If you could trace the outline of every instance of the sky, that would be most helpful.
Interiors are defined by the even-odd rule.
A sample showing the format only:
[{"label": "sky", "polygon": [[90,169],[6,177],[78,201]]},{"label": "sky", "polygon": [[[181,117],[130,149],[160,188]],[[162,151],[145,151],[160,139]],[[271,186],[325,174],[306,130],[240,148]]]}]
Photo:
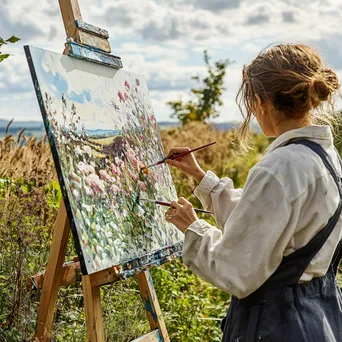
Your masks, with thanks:
[{"label": "sky", "polygon": [[[243,65],[248,64],[264,48],[272,43],[288,42],[303,43],[313,46],[321,55],[326,66],[334,68],[342,81],[342,0],[160,0],[79,0],[83,20],[94,25],[108,30],[113,54],[121,57],[125,69],[145,75],[157,120],[162,121],[169,121],[171,112],[166,103],[173,100],[189,100],[189,90],[196,84],[190,77],[198,75],[203,77],[206,73],[202,51],[207,50],[213,62],[227,58],[233,62],[227,69],[223,99],[224,104],[220,109],[220,115],[217,121],[237,121],[242,119],[234,100],[241,81],[241,72]],[[0,119],[7,119],[41,121],[41,116],[23,49],[23,45],[30,45],[62,53],[66,36],[57,0],[1,0],[0,11],[0,36],[6,39],[14,34],[22,39],[18,43],[9,45],[2,49],[2,53],[12,53],[11,57],[0,64]]]}]

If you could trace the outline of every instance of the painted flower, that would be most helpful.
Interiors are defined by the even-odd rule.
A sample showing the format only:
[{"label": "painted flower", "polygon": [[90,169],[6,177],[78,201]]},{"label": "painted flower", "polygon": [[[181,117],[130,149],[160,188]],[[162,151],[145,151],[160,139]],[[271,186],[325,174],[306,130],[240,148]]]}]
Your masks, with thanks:
[{"label": "painted flower", "polygon": [[110,189],[113,194],[117,194],[120,190],[120,188],[114,184],[113,183],[111,187],[110,188]]},{"label": "painted flower", "polygon": [[127,93],[125,92],[124,94],[125,100],[128,100],[129,98]]},{"label": "painted flower", "polygon": [[141,118],[143,121],[146,121],[146,119],[145,115],[142,115]]},{"label": "painted flower", "polygon": [[139,185],[140,190],[146,192],[147,191],[147,187],[146,184],[139,180],[138,183],[138,187]]},{"label": "painted flower", "polygon": [[76,156],[77,155],[82,155],[83,153],[83,152],[79,146],[78,145],[75,149]]},{"label": "painted flower", "polygon": [[80,195],[79,191],[76,189],[75,188],[72,192],[74,197],[77,199],[79,199]]},{"label": "painted flower", "polygon": [[121,172],[120,168],[118,167],[113,163],[110,164],[111,171],[112,173],[118,176],[120,176]]},{"label": "painted flower", "polygon": [[100,170],[99,173],[101,179],[103,180],[110,181],[111,179],[110,175],[108,174],[106,170]]},{"label": "painted flower", "polygon": [[130,89],[130,85],[128,81],[126,80],[124,84],[126,88],[127,87],[129,89]]},{"label": "painted flower", "polygon": [[[87,205],[83,203],[82,202],[82,207],[85,208],[88,213],[92,213],[95,206],[96,205]],[[90,223],[89,224],[90,226]]]},{"label": "painted flower", "polygon": [[132,151],[128,151],[127,154],[128,157],[132,163],[135,169],[137,170],[139,169],[138,166],[138,162],[134,155]]},{"label": "painted flower", "polygon": [[80,161],[77,165],[77,167],[82,174],[93,173],[95,173],[95,168],[91,165],[83,163],[85,162]]},{"label": "painted flower", "polygon": [[90,187],[86,186],[84,186],[84,190],[87,195],[89,196],[93,196],[94,194],[94,193]]},{"label": "painted flower", "polygon": [[118,96],[120,100],[120,102],[124,102],[124,97],[121,91],[118,91]]},{"label": "painted flower", "polygon": [[89,146],[85,145],[84,147],[83,145],[83,149],[90,157],[92,154],[92,150]]},{"label": "painted flower", "polygon": [[91,173],[86,179],[86,184],[90,187],[91,187],[95,194],[104,192],[104,190],[105,190],[103,181],[101,180],[100,179],[97,174]]},{"label": "painted flower", "polygon": [[141,141],[145,140],[144,139],[144,137],[141,133],[139,136]]},{"label": "painted flower", "polygon": [[77,185],[80,185],[81,181],[81,177],[78,176],[75,172],[71,172],[70,177],[73,181],[77,183]]},{"label": "painted flower", "polygon": [[138,180],[138,176],[135,174],[130,171],[132,170],[128,170],[128,172],[133,180],[136,181]]},{"label": "painted flower", "polygon": [[137,87],[138,85],[139,87],[140,83],[139,79],[135,79]]},{"label": "painted flower", "polygon": [[137,214],[136,212],[137,216],[142,217],[143,217],[143,216],[145,213],[144,209],[140,206],[137,206]]},{"label": "painted flower", "polygon": [[151,117],[152,122],[153,121],[157,121],[156,120],[154,113]]}]

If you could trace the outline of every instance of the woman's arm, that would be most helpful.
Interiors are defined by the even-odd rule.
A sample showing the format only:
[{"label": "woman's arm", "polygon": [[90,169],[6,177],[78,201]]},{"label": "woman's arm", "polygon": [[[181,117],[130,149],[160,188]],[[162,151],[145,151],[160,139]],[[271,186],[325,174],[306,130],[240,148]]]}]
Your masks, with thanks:
[{"label": "woman's arm", "polygon": [[223,289],[240,298],[245,297],[261,286],[278,267],[282,259],[284,251],[295,231],[297,216],[292,214],[292,206],[288,201],[282,185],[274,175],[270,174],[268,170],[257,166],[251,170],[241,197],[224,226],[224,232],[202,220],[195,220],[185,232],[185,236],[183,256],[183,261],[195,272],[211,283]]},{"label": "woman's arm", "polygon": [[235,189],[233,182],[230,178],[226,177],[219,179],[212,171],[207,171],[205,175],[197,187],[194,191],[194,193],[198,198],[201,202],[203,206],[206,210],[210,210],[214,212],[214,216],[217,223],[222,229],[225,224],[231,213],[239,201],[241,197],[242,193],[242,188]]},{"label": "woman's arm", "polygon": [[[213,211],[216,221],[222,229],[229,216],[241,197],[242,189],[235,189],[232,180],[228,178],[222,178],[221,180],[211,171],[204,172],[198,163],[192,152],[184,157],[175,160],[169,159],[165,160],[167,164],[178,168],[199,182],[199,184],[194,193],[199,199],[205,209]],[[187,147],[174,147],[169,151],[168,156],[170,156],[189,151],[191,149]]]}]

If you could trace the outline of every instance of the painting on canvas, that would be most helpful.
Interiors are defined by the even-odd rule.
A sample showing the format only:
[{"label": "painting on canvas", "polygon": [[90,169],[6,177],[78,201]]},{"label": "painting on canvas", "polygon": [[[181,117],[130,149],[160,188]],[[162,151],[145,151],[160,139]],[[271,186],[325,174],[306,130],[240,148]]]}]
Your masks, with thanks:
[{"label": "painting on canvas", "polygon": [[25,47],[26,53],[52,150],[72,225],[77,250],[81,260],[82,271],[90,274],[178,243],[183,239],[183,234],[164,219],[165,208],[149,203],[136,201],[138,195],[145,198],[169,201],[177,198],[175,190],[168,167],[164,164],[141,172],[142,167],[163,158],[164,154],[158,127],[151,103],[146,83],[142,76],[122,70],[118,70],[33,47]]}]

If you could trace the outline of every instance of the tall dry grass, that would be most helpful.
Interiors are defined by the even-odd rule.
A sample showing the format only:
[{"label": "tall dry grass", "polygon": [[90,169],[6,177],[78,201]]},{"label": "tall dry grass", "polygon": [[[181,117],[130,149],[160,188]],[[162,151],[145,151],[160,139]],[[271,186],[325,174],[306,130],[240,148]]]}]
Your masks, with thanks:
[{"label": "tall dry grass", "polygon": [[[40,293],[27,291],[25,284],[26,278],[37,272],[45,269],[51,241],[51,237],[61,196],[50,148],[45,138],[38,140],[33,137],[25,137],[23,133],[16,137],[9,135],[0,141],[0,179],[6,179],[0,185],[0,341],[17,341],[30,340],[35,328],[36,312]],[[166,320],[167,327],[173,341],[216,341],[220,341],[219,319],[223,316],[227,306],[229,295],[212,287],[191,273],[180,261],[170,264],[152,271],[161,306]],[[216,140],[216,145],[196,153],[199,162],[205,170],[209,169],[217,173],[219,177],[226,176],[232,177],[237,186],[242,186],[250,166],[257,161],[268,142],[263,138],[254,136],[258,147],[245,156],[238,155],[238,144],[234,139],[232,132],[222,132],[200,123],[192,123],[184,127],[162,131],[162,138],[166,152],[171,146],[186,146],[195,147]],[[146,331],[147,323],[143,307],[135,281],[130,279],[126,282],[121,282],[102,288],[104,318],[106,325],[107,340],[120,342],[132,340]],[[56,320],[54,336],[59,341],[85,341],[85,326],[81,285],[77,283],[69,288],[61,290],[57,305]],[[200,205],[191,193],[196,184],[184,174],[173,168],[172,173],[178,194],[188,198],[195,204]],[[76,253],[70,240],[66,259],[71,259]],[[193,312],[186,316],[184,312]]]}]

